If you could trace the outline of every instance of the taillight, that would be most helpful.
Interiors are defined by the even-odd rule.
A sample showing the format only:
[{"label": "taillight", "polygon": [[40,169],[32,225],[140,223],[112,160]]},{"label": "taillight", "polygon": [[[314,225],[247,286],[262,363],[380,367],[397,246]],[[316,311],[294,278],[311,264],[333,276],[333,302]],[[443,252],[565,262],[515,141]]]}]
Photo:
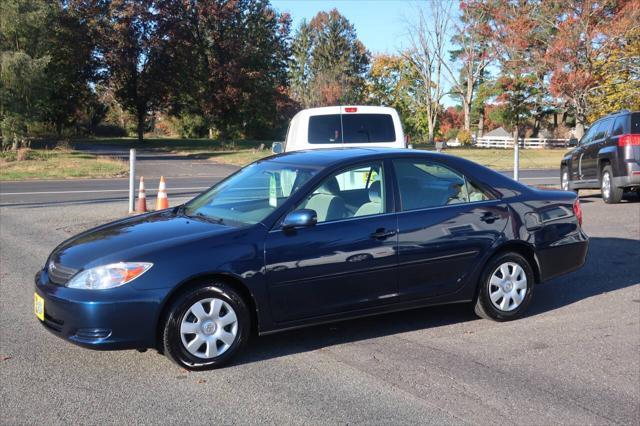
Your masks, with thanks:
[{"label": "taillight", "polygon": [[640,134],[627,134],[620,136],[618,140],[618,146],[622,147],[627,146],[640,146]]},{"label": "taillight", "polygon": [[346,107],[344,108],[345,112],[349,113],[353,113],[357,112],[357,107]]},{"label": "taillight", "polygon": [[576,198],[576,199],[573,204],[573,208],[574,214],[576,217],[578,221],[580,226],[582,226],[582,219],[583,217],[580,203],[579,198]]}]

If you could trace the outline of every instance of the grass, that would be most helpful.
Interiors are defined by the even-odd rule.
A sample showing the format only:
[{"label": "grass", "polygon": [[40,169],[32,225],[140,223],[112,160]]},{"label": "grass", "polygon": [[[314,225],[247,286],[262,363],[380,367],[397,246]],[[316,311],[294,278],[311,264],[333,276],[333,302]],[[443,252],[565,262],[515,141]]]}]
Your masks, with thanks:
[{"label": "grass", "polygon": [[[145,139],[142,144],[138,144],[136,139],[130,138],[97,138],[81,140],[78,142],[142,148],[176,153],[195,158],[207,158],[220,163],[230,164],[241,166],[270,155],[271,141],[242,140],[231,143],[223,144],[219,141],[207,139],[180,139],[158,138]],[[447,148],[443,153],[459,156],[497,170],[508,170],[513,168],[513,151],[509,149],[469,148]],[[520,149],[520,165],[521,169],[550,168],[557,169],[566,150],[562,149]],[[416,146],[417,149],[434,150],[433,146]],[[261,143],[265,145],[263,150],[258,149]]]},{"label": "grass", "polygon": [[[509,149],[473,148],[449,148],[443,151],[446,154],[459,156],[478,163],[496,170],[509,170],[513,168],[513,161],[514,155],[513,150]],[[559,169],[562,157],[566,154],[566,150],[562,149],[521,149],[519,152],[521,169]]]},{"label": "grass", "polygon": [[8,151],[0,152],[0,181],[38,179],[100,178],[122,176],[126,175],[127,167],[125,163],[117,159],[97,156],[69,150],[21,150],[19,151]]}]

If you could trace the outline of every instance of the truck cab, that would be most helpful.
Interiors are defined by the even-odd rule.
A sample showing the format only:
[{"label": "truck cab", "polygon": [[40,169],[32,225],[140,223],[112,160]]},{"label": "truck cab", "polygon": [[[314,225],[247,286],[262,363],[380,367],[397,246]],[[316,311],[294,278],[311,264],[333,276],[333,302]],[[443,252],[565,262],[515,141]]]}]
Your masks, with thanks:
[{"label": "truck cab", "polygon": [[395,109],[389,107],[373,106],[332,106],[326,107],[306,109],[297,113],[292,119],[284,142],[275,142],[271,148],[274,153],[323,148],[358,147],[377,147],[406,148],[403,130],[399,115]]}]

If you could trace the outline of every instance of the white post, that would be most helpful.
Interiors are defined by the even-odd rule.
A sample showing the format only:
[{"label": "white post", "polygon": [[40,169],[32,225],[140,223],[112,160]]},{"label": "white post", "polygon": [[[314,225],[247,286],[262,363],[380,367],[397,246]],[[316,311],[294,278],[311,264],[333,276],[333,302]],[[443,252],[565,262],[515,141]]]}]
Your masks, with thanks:
[{"label": "white post", "polygon": [[134,204],[135,206],[135,177],[136,155],[136,149],[130,149],[129,164],[130,162],[129,179],[129,213],[134,213],[135,209]]},{"label": "white post", "polygon": [[517,181],[519,180],[519,145],[518,130],[515,131],[514,144],[514,162],[513,179]]}]

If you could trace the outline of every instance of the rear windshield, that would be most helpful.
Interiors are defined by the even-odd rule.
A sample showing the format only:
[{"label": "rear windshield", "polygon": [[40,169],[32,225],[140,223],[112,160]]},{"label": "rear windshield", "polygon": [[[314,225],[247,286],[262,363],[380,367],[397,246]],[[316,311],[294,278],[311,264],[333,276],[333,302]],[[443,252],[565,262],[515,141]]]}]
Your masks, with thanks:
[{"label": "rear windshield", "polygon": [[314,144],[359,143],[374,143],[391,142],[395,141],[395,130],[392,117],[388,114],[336,114],[332,115],[327,115],[311,116],[309,120],[308,139],[309,143]]},{"label": "rear windshield", "polygon": [[631,126],[630,133],[633,134],[640,134],[640,113],[633,113],[631,117]]}]

